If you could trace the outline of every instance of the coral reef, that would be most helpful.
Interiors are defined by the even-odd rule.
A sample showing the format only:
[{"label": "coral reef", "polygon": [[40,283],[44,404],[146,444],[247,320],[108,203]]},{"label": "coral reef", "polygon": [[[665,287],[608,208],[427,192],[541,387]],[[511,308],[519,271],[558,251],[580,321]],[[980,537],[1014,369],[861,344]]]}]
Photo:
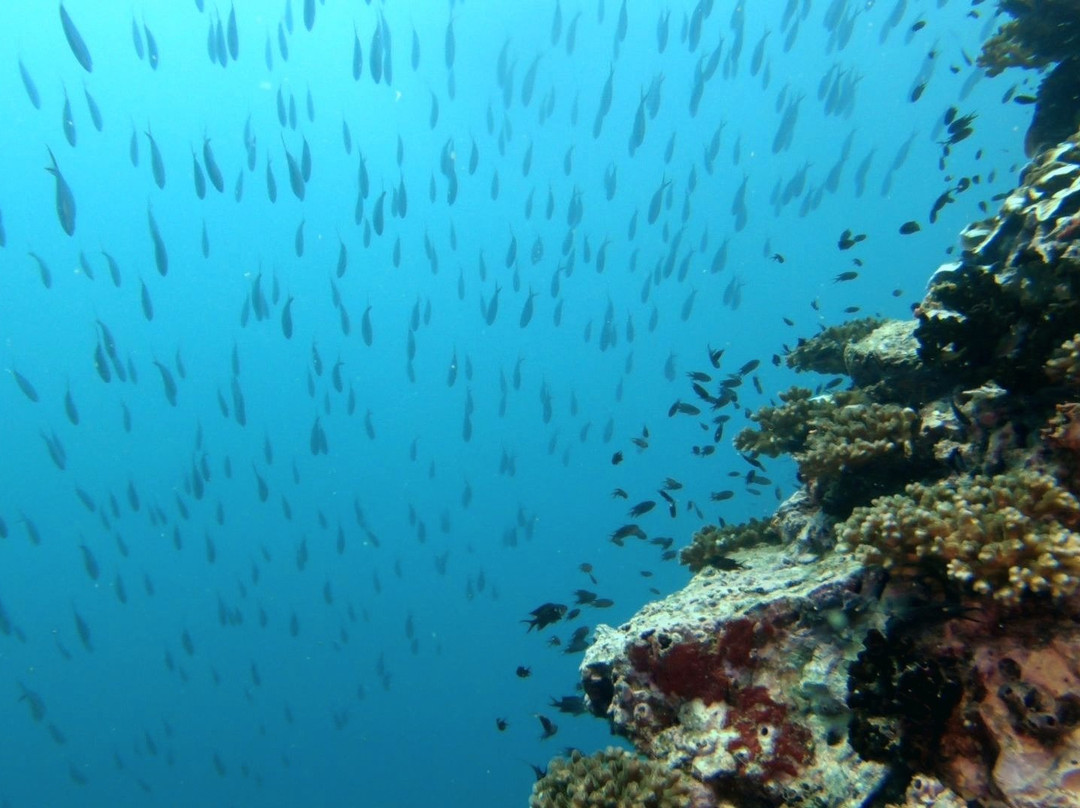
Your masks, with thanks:
[{"label": "coral reef", "polygon": [[895,404],[861,401],[858,391],[811,397],[810,391],[797,387],[779,395],[784,405],[764,407],[751,416],[760,428],[746,428],[735,437],[735,446],[739,451],[775,455],[781,452],[791,454],[797,462],[800,478],[828,514],[845,515],[856,504],[867,501],[875,494],[895,490],[925,471],[923,467],[934,462],[930,448],[918,441],[918,418],[915,410]]},{"label": "coral reef", "polygon": [[759,425],[757,429],[748,428],[743,430],[735,437],[734,444],[738,451],[775,457],[800,450],[804,446],[811,429],[810,419],[818,414],[831,409],[836,401],[848,402],[854,399],[847,394],[838,394],[830,398],[822,396],[815,397],[813,391],[806,388],[793,387],[777,395],[782,404],[778,406],[769,405],[761,408],[752,414],[752,420]]},{"label": "coral reef", "polygon": [[999,8],[1014,18],[1004,24],[984,44],[978,62],[992,77],[1011,67],[1021,67],[1027,69],[1040,69],[1076,56],[1075,44],[1080,38],[1080,5],[1074,0],[1001,0]]},{"label": "coral reef", "polygon": [[795,348],[788,353],[785,360],[788,367],[800,371],[812,371],[824,374],[844,374],[848,372],[845,360],[845,350],[848,345],[862,339],[871,333],[884,322],[881,318],[867,317],[825,328],[812,338],[799,340]]},{"label": "coral reef", "polygon": [[769,521],[752,518],[747,522],[735,525],[716,526],[707,525],[693,535],[692,543],[680,552],[680,562],[696,573],[707,566],[731,569],[734,562],[728,557],[732,551],[746,548],[759,544],[777,544],[781,539],[780,533]]},{"label": "coral reef", "polygon": [[869,506],[857,508],[845,522],[837,526],[838,552],[858,547],[863,560],[890,568],[934,560],[943,563],[949,577],[968,583],[975,592],[1014,605],[1027,593],[1063,598],[1080,590],[1080,505],[1080,501],[1048,474],[1033,470],[1021,470],[993,476],[955,477],[929,485],[915,483],[908,486],[903,494],[879,498]]},{"label": "coral reef", "polygon": [[611,747],[588,757],[575,749],[567,759],[557,757],[549,764],[547,773],[535,783],[530,801],[530,808],[606,808],[613,806],[652,808],[709,808],[715,804],[711,791],[677,769],[670,769],[652,761],[642,759],[622,749]]},{"label": "coral reef", "polygon": [[1080,148],[1075,137],[1045,152],[1024,171],[1023,184],[1006,198],[998,215],[967,227],[962,234],[963,260],[940,268],[931,279],[928,293],[917,309],[919,354],[923,362],[962,384],[980,384],[991,378],[1010,392],[1024,393],[1046,385],[1043,367],[1054,351],[1075,333],[1080,317],[1080,254],[1075,237],[1080,228]]},{"label": "coral reef", "polygon": [[918,354],[919,344],[915,334],[917,325],[916,321],[886,321],[868,334],[844,347],[845,371],[857,388],[870,400],[902,404],[915,407],[944,393],[948,388],[947,381],[922,364]]},{"label": "coral reef", "polygon": [[582,679],[591,711],[608,717],[615,732],[629,738],[641,752],[668,765],[686,768],[697,778],[712,785],[719,797],[738,805],[791,806],[856,806],[879,788],[888,770],[877,762],[860,760],[845,740],[847,722],[845,656],[852,656],[866,625],[875,625],[881,573],[865,569],[851,556],[830,555],[815,564],[779,563],[775,547],[757,547],[733,553],[740,567],[730,571],[703,570],[681,591],[647,606],[618,630],[602,625],[581,666]]},{"label": "coral reef", "polygon": [[1074,0],[1001,0],[1000,9],[1012,16],[983,46],[978,62],[992,77],[1010,67],[1041,69],[1054,65],[1039,86],[1033,119],[1025,138],[1025,150],[1029,158],[1047,146],[1058,143],[1073,134],[1080,124],[1080,106],[1074,90],[1080,80],[1080,60],[1077,56],[1077,43],[1080,39],[1080,5]]}]

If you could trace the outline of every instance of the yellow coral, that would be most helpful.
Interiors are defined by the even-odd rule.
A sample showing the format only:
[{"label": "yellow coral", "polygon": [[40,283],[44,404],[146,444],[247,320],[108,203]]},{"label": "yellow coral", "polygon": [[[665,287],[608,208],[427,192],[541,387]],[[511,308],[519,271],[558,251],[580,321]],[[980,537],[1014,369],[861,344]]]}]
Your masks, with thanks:
[{"label": "yellow coral", "polygon": [[763,406],[750,417],[759,425],[760,429],[746,428],[735,437],[734,444],[739,451],[758,453],[773,457],[802,450],[812,429],[819,419],[827,419],[831,413],[841,407],[858,402],[862,399],[857,393],[850,391],[838,392],[831,395],[815,396],[812,390],[795,386],[779,394],[782,404],[778,406]]},{"label": "yellow coral", "polygon": [[1080,590],[1080,502],[1053,477],[1040,471],[1026,470],[999,475],[949,479],[930,485],[910,484],[902,494],[878,498],[868,506],[856,508],[848,519],[836,527],[839,552],[857,550],[867,562],[892,567],[931,558],[945,562],[948,576],[971,585],[976,593],[990,595],[1003,603],[1014,604],[1027,593],[1064,597]]}]

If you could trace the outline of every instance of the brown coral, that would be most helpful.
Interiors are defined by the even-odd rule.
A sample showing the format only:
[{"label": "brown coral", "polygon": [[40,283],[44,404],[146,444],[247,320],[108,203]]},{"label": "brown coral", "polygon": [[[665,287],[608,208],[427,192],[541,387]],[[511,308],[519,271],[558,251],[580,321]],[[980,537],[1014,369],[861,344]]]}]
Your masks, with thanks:
[{"label": "brown coral", "polygon": [[720,527],[709,525],[694,533],[692,544],[681,551],[679,561],[696,573],[708,566],[730,569],[735,562],[726,556],[730,552],[760,544],[778,544],[782,537],[770,521],[751,518],[748,522],[735,525],[727,525]]},{"label": "brown coral", "polygon": [[913,439],[918,417],[913,410],[896,405],[871,403],[839,407],[812,419],[805,446],[794,455],[804,479],[813,480],[861,467],[886,457],[910,457],[914,450]]},{"label": "brown coral", "polygon": [[885,321],[874,317],[865,317],[826,328],[810,339],[800,339],[796,347],[787,354],[786,362],[789,367],[799,371],[813,371],[824,374],[846,374],[845,350],[847,346],[862,339],[871,333]]},{"label": "brown coral", "polygon": [[708,789],[678,769],[670,769],[659,763],[642,759],[622,749],[611,747],[588,757],[575,749],[568,759],[556,758],[549,764],[548,772],[535,783],[530,801],[530,808],[581,808],[615,806],[638,806],[654,808],[704,808],[714,805],[714,799]]},{"label": "brown coral", "polygon": [[1001,0],[1000,9],[1015,18],[1005,23],[984,45],[977,62],[991,77],[1010,67],[1037,69],[1075,57],[1075,43],[1080,36],[1080,5],[1074,0]]},{"label": "brown coral", "polygon": [[879,498],[868,507],[857,507],[848,519],[837,526],[838,550],[845,551],[858,547],[867,562],[882,564],[887,567],[911,565],[928,558],[945,563],[948,576],[970,584],[976,593],[989,595],[1006,604],[1015,604],[1027,594],[1045,594],[1056,598],[1080,592],[1080,502],[1053,477],[1040,471],[1025,470],[997,475],[950,479],[930,485],[915,483],[908,486],[903,494]]}]

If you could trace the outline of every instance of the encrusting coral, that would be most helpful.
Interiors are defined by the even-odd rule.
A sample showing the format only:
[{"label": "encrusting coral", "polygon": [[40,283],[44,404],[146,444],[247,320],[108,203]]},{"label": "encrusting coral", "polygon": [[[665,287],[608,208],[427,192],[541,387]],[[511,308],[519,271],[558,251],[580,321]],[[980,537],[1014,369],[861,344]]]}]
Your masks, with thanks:
[{"label": "encrusting coral", "polygon": [[556,758],[550,762],[547,773],[534,784],[529,808],[606,808],[613,806],[628,808],[707,808],[715,803],[709,790],[684,773],[614,747],[609,748],[587,757],[575,749],[568,759]]},{"label": "encrusting coral", "polygon": [[912,565],[933,559],[943,563],[948,577],[968,583],[975,592],[1015,606],[1025,594],[1044,594],[1059,598],[1080,592],[1080,515],[1080,501],[1051,475],[1035,470],[1019,470],[998,475],[952,478],[929,485],[913,482],[902,494],[879,498],[868,506],[856,508],[848,519],[836,527],[839,552],[857,549],[866,562],[891,567]]}]

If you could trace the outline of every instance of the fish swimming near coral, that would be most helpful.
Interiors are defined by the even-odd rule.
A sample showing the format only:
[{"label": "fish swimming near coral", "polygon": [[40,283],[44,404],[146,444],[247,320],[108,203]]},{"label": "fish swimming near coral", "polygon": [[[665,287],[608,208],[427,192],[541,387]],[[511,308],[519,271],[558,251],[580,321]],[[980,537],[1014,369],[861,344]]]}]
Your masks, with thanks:
[{"label": "fish swimming near coral", "polygon": [[531,611],[532,618],[520,621],[529,625],[529,633],[534,628],[541,630],[547,626],[557,622],[563,618],[567,611],[567,606],[563,604],[548,602]]}]

